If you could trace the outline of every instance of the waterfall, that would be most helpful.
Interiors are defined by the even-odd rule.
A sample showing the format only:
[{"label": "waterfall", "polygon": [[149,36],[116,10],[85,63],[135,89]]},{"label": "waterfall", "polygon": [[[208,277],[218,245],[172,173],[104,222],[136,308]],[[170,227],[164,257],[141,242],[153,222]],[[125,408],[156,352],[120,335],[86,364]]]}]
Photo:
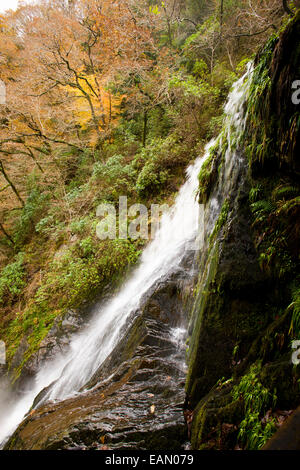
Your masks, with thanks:
[{"label": "waterfall", "polygon": [[[155,236],[143,252],[139,266],[134,271],[118,293],[104,306],[96,306],[91,322],[79,334],[75,334],[71,341],[69,351],[54,361],[44,364],[32,383],[31,390],[26,392],[12,407],[8,406],[1,423],[0,432],[0,442],[4,442],[16,428],[30,408],[35,397],[45,388],[50,387],[42,400],[62,400],[80,392],[112,351],[126,332],[129,324],[147,292],[161,279],[167,277],[179,269],[188,250],[196,247],[194,242],[201,240],[198,235],[211,230],[219,214],[219,204],[210,207],[211,213],[209,227],[204,227],[199,221],[199,205],[196,199],[198,184],[198,175],[203,164],[210,154],[211,147],[216,144],[217,138],[206,145],[204,156],[196,160],[187,170],[187,180],[181,188],[171,210],[162,216],[160,227]],[[251,71],[249,66],[248,72],[239,80],[234,85],[225,108],[227,136],[229,142],[226,158],[226,164],[228,168],[227,177],[230,178],[230,169],[235,163],[235,157],[230,151],[230,136],[232,125],[239,134],[245,122],[245,114],[243,110],[243,104],[247,95],[247,84]],[[182,331],[178,329],[174,333],[175,340],[180,341]]]}]

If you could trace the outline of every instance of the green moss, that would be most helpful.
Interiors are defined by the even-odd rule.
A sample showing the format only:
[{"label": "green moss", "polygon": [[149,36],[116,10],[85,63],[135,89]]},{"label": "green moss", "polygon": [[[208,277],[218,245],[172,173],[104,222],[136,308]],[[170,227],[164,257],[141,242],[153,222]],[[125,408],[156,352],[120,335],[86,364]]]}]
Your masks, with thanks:
[{"label": "green moss", "polygon": [[80,308],[82,304],[100,294],[107,285],[114,286],[121,278],[127,268],[137,262],[140,252],[138,244],[125,240],[100,241],[95,242],[89,237],[66,251],[63,255],[52,262],[42,284],[37,290],[35,295],[24,311],[20,313],[2,330],[1,335],[7,346],[7,359],[9,367],[22,338],[27,337],[28,348],[21,363],[15,372],[15,377],[18,377],[24,365],[28,360],[38,349],[41,342],[53,325],[55,319],[63,315],[67,310]]},{"label": "green moss", "polygon": [[[261,171],[269,171],[287,164],[294,166],[297,133],[299,132],[299,109],[292,104],[291,95],[292,82],[299,72],[300,49],[294,47],[299,35],[299,23],[300,17],[299,12],[292,20],[282,26],[281,30],[273,34],[257,56],[249,93],[247,110],[248,118],[244,136],[247,153],[251,171],[254,176]],[[281,48],[277,48],[279,40]],[[275,47],[278,55],[274,55]],[[285,49],[285,54],[281,53]]]},{"label": "green moss", "polygon": [[210,293],[210,286],[215,277],[218,264],[218,244],[216,243],[210,255],[210,259],[205,267],[205,272],[207,272],[207,277],[204,275],[205,282],[199,277],[197,288],[197,295],[192,309],[190,321],[193,328],[193,333],[189,341],[189,347],[187,357],[187,361],[189,365],[186,382],[186,390],[189,395],[194,396],[196,393],[191,391],[196,388],[196,380],[198,373],[198,362],[197,358],[199,354],[199,343],[201,335],[201,330],[203,329],[205,322],[205,315],[209,304],[212,303],[212,311],[215,305],[217,311],[219,308],[216,298],[215,300],[212,293]]},{"label": "green moss", "polygon": [[215,145],[210,149],[210,153],[208,158],[203,162],[198,178],[199,182],[198,193],[199,204],[203,204],[207,202],[211,192],[212,188],[217,176],[217,171],[216,171],[220,154],[219,153],[219,138]]},{"label": "green moss", "polygon": [[217,235],[225,224],[227,220],[229,212],[230,207],[228,198],[226,199],[221,209],[220,214],[213,230],[209,238],[210,245],[212,243]]}]

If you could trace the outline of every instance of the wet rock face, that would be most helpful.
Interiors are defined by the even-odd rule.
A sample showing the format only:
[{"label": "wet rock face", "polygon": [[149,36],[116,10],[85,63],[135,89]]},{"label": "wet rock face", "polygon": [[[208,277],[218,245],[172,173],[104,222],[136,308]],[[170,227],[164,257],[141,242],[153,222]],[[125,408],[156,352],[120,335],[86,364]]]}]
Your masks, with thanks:
[{"label": "wet rock face", "polygon": [[183,413],[185,373],[185,351],[184,330],[179,328],[183,321],[183,313],[177,281],[169,281],[156,287],[139,312],[135,312],[135,317],[127,334],[90,381],[85,391],[72,398],[56,403],[41,404],[27,416],[6,445],[7,449],[139,449],[145,450],[172,449],[180,449],[187,439],[187,435]]},{"label": "wet rock face", "polygon": [[259,267],[251,236],[250,218],[245,207],[245,200],[239,193],[233,190],[231,204],[232,212],[220,233],[218,241],[212,249],[206,267],[208,274],[198,292],[194,307],[194,320],[190,325],[189,332],[191,336],[189,356],[189,372],[186,386],[188,406],[194,409],[198,403],[222,377],[230,377],[232,373],[232,356],[235,345],[239,344],[240,355],[246,355],[253,340],[268,321],[260,315],[264,288],[266,284]]},{"label": "wet rock face", "polygon": [[[80,329],[86,320],[87,313],[82,314],[78,311],[70,310],[65,315],[63,319],[59,317],[56,319],[53,326],[44,339],[43,339],[37,352],[30,357],[23,367],[21,374],[15,386],[15,391],[17,392],[27,388],[29,381],[37,372],[42,366],[45,361],[50,360],[57,356],[57,354],[62,353],[67,349],[72,335]],[[25,337],[24,336],[14,356],[11,366],[11,370],[17,369],[22,362],[29,345]]]},{"label": "wet rock face", "polygon": [[279,150],[278,155],[281,167],[285,167],[290,171],[299,174],[300,170],[299,156],[300,148],[299,129],[295,123],[298,116],[298,106],[292,98],[292,94],[295,89],[294,85],[295,81],[299,80],[300,72],[300,48],[299,44],[300,26],[300,12],[299,10],[293,20],[282,33],[274,52],[270,70],[271,74],[272,84],[270,102],[270,106],[266,108],[266,119],[273,123],[274,128],[270,130],[270,138],[277,134],[278,146]]}]

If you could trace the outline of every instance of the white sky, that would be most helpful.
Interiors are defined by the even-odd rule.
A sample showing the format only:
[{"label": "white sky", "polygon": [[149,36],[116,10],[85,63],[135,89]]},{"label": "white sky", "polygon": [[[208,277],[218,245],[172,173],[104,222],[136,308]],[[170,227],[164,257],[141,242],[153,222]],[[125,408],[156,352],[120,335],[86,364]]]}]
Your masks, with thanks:
[{"label": "white sky", "polygon": [[0,0],[0,13],[2,13],[7,10],[10,9],[16,9],[18,2],[18,0]]}]

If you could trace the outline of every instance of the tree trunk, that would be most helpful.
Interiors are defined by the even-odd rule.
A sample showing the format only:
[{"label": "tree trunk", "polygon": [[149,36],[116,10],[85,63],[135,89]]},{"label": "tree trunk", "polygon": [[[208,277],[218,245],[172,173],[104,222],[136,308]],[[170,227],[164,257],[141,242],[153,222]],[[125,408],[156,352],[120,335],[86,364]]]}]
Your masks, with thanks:
[{"label": "tree trunk", "polygon": [[144,117],[143,130],[143,138],[142,142],[144,148],[146,144],[147,132],[148,116],[148,114],[146,110],[145,109],[144,113]]},{"label": "tree trunk", "polygon": [[286,13],[293,16],[293,13],[288,6],[288,4],[287,0],[283,0],[283,7]]},{"label": "tree trunk", "polygon": [[42,173],[44,173],[44,171],[40,164],[36,158],[34,154],[29,147],[25,146],[29,153],[32,159]]},{"label": "tree trunk", "polygon": [[223,24],[224,14],[224,0],[221,0],[220,7],[220,31],[222,35]]},{"label": "tree trunk", "polygon": [[11,237],[7,232],[4,227],[2,223],[0,221],[0,229],[7,238],[13,245],[15,244],[12,238]]},{"label": "tree trunk", "polygon": [[1,160],[0,161],[0,170],[2,173],[7,182],[10,186],[15,194],[22,205],[24,207],[25,204],[19,193],[14,185],[8,176],[3,166],[3,164]]}]

